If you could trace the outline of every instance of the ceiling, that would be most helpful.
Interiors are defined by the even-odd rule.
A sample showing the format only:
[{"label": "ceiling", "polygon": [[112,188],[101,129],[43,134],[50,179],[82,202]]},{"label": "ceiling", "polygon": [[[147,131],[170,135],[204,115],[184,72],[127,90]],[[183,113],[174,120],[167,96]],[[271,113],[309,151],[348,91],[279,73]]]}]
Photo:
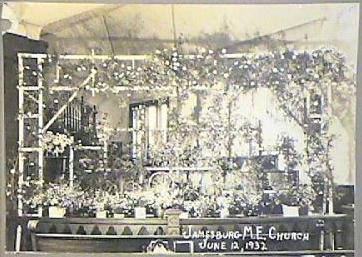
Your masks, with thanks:
[{"label": "ceiling", "polygon": [[214,42],[219,47],[231,47],[232,51],[236,50],[232,46],[248,45],[255,43],[254,39],[268,35],[274,40],[300,41],[312,43],[313,47],[317,44],[336,46],[344,51],[354,64],[357,60],[358,18],[358,4],[334,4],[276,5],[218,5],[204,4],[184,5],[156,4],[148,5],[134,4],[112,5],[108,4],[42,3],[11,2],[6,4],[3,11],[3,17],[8,19],[13,23],[10,32],[26,36],[35,39],[42,39],[50,42],[51,46],[62,52],[87,52],[97,46],[103,49],[104,53],[112,50],[118,53],[133,53],[134,49],[125,51],[125,49],[145,47],[144,51],[152,50],[161,43],[170,45],[181,35],[187,42],[207,45]]},{"label": "ceiling", "polygon": [[40,3],[18,2],[5,3],[3,10],[3,17],[10,20],[12,22],[12,26],[9,31],[18,34],[30,37],[34,39],[38,39],[41,29],[45,26],[51,23],[88,11],[103,7],[105,4],[80,4],[58,3]]}]

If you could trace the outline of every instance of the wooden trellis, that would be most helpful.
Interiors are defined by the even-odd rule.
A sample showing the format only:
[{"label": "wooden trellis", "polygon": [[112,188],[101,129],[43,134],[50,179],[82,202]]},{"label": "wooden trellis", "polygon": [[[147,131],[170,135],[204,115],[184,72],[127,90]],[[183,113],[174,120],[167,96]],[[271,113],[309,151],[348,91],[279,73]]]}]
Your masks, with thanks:
[{"label": "wooden trellis", "polygon": [[[18,56],[19,80],[18,88],[19,94],[19,108],[18,117],[19,125],[18,166],[19,178],[18,183],[19,187],[23,186],[25,174],[25,168],[24,159],[27,154],[34,154],[37,156],[35,165],[38,171],[38,179],[43,182],[44,154],[43,135],[52,124],[64,111],[67,107],[77,96],[80,90],[90,83],[94,83],[95,71],[91,71],[88,77],[76,87],[74,86],[51,86],[49,89],[53,91],[68,92],[73,92],[68,100],[45,125],[43,112],[44,104],[44,91],[42,71],[45,60],[50,57],[46,54],[41,54],[19,53]],[[120,55],[116,56],[100,55],[96,55],[93,53],[90,55],[61,55],[57,56],[58,61],[60,60],[79,61],[83,60],[104,61],[114,59],[121,61],[130,62],[133,70],[138,62],[142,62],[150,57],[146,55]],[[310,115],[310,111],[311,97],[310,92],[305,92],[305,107],[308,122],[317,122],[322,129],[327,128],[326,124],[331,113],[331,94],[329,90],[326,96],[323,92],[320,96],[321,101],[326,101],[327,110],[317,114]],[[24,82],[25,71],[24,60],[36,60],[36,83],[30,86]],[[33,145],[25,145],[26,136],[24,132],[25,123],[30,119],[35,120],[37,127],[35,132],[37,140],[33,142]],[[37,104],[37,114],[26,115],[24,102],[26,100],[32,101]],[[71,148],[69,156],[69,170],[70,184],[73,185],[73,161],[75,149]],[[25,215],[23,206],[23,202],[19,194],[18,203],[18,215],[21,216]],[[224,54],[225,58],[236,59],[246,56],[245,54]],[[332,203],[331,192],[329,192],[329,209],[328,213],[332,213],[333,208]],[[119,87],[119,90],[140,90],[140,88]],[[106,156],[106,142],[103,147]],[[59,68],[56,69],[57,76],[59,76]],[[327,133],[321,130],[320,133]],[[37,215],[41,216],[41,212]],[[201,91],[204,88],[200,87]]]},{"label": "wooden trellis", "polygon": [[[46,124],[44,124],[43,111],[44,106],[43,97],[43,78],[42,73],[45,60],[51,56],[46,54],[18,53],[19,83],[18,87],[19,93],[19,113],[18,117],[19,123],[19,186],[24,182],[24,155],[27,153],[33,153],[37,154],[38,179],[43,182],[43,168],[44,164],[43,145],[43,135],[52,124],[64,111],[67,107],[77,96],[80,90],[90,83],[94,83],[96,71],[91,70],[87,78],[77,86],[62,86],[56,85],[49,88],[52,91],[71,91],[73,92],[67,101]],[[320,91],[320,96],[321,106],[327,104],[327,111],[316,113],[309,112],[312,106],[311,99],[312,96],[309,91],[305,91],[305,110],[306,122],[311,123],[318,123],[321,128],[320,133],[328,133],[322,130],[328,127],[325,126],[331,113],[331,93],[329,89],[326,96]],[[103,55],[95,55],[93,51],[91,55],[61,55],[57,56],[57,61],[76,61],[89,60],[93,63],[96,61],[104,61],[112,59],[120,61],[130,62],[133,70],[136,66],[136,62],[141,62],[150,58],[148,55],[119,55],[115,56]],[[24,122],[29,119],[36,120],[38,126],[37,130],[35,145],[25,146],[24,142],[25,138],[24,129]],[[24,83],[24,60],[31,59],[36,61],[37,67],[36,66],[37,79],[35,85],[29,85]],[[34,101],[37,105],[38,114],[27,115],[24,109],[24,99]],[[244,57],[246,54],[225,54],[224,57],[230,59],[238,59]],[[22,201],[18,200],[18,212],[19,216],[23,216],[23,208]],[[138,88],[132,88],[121,86],[118,90],[141,90]],[[59,81],[59,73],[60,67],[57,63],[56,72],[57,77],[55,81]],[[69,166],[73,166],[72,160]],[[70,156],[74,155],[71,150]],[[328,100],[328,103],[321,103]],[[204,90],[201,86],[199,90]],[[72,168],[69,173],[73,173]],[[305,124],[307,127],[309,124]]]},{"label": "wooden trellis", "polygon": [[[49,57],[47,54],[18,53],[18,70],[19,74],[18,81],[18,93],[19,91],[18,102],[19,105],[18,114],[19,134],[18,139],[18,187],[21,188],[24,182],[24,178],[29,174],[24,174],[25,170],[25,165],[24,161],[27,155],[32,154],[36,155],[33,165],[37,168],[38,174],[38,179],[42,184],[44,180],[44,154],[43,135],[52,124],[64,111],[67,107],[76,97],[80,89],[89,83],[94,81],[94,71],[90,73],[88,77],[77,87],[61,86],[54,86],[50,88],[53,91],[74,91],[68,100],[66,104],[62,106],[54,116],[44,126],[44,101],[43,82],[44,78],[42,73],[45,60]],[[91,55],[63,55],[57,56],[58,60],[72,60],[76,61],[85,60],[99,60],[103,61],[111,58],[111,56],[101,55],[95,55],[93,51]],[[31,145],[26,145],[25,140],[27,136],[24,131],[26,123],[30,120],[35,121],[37,125],[35,133],[36,140],[33,140]],[[25,71],[32,67],[25,67],[24,60],[31,60],[36,62],[36,67],[33,67],[34,76],[38,79],[31,84],[25,83]],[[137,61],[143,61],[149,57],[142,55],[120,55],[113,57],[114,59],[131,62],[134,69]],[[72,146],[69,155],[69,175],[70,185],[73,185],[74,150]],[[29,116],[24,109],[25,105],[25,101],[30,101],[36,104],[37,108],[37,113],[31,113]],[[18,194],[18,216],[21,217],[28,214],[24,212],[24,206],[21,194]],[[21,240],[22,228],[19,224],[17,230],[16,249],[19,250]],[[100,149],[104,151],[104,158],[107,158],[106,141]],[[59,81],[59,67],[57,64],[56,72],[58,83]],[[41,217],[43,212],[39,208],[37,216]]]},{"label": "wooden trellis", "polygon": [[[18,113],[19,129],[18,152],[18,169],[19,173],[18,184],[20,189],[24,181],[24,162],[25,154],[33,153],[37,154],[37,159],[38,177],[41,182],[43,179],[43,147],[42,149],[43,139],[43,80],[41,76],[37,76],[36,85],[25,85],[24,80],[24,60],[25,56],[19,53],[18,58],[19,80],[18,90],[19,92],[19,106]],[[25,123],[28,119],[32,119],[36,121],[37,125],[37,129],[36,134],[37,140],[34,145],[29,146],[25,146],[25,134],[24,136]],[[30,98],[31,101],[35,101],[37,105],[37,113],[35,114],[27,115],[24,109],[24,100],[28,100],[25,98]],[[41,72],[43,68],[43,57],[35,55],[30,57],[36,60],[36,70]],[[23,202],[19,197],[18,204],[18,215],[23,216]],[[34,92],[37,96],[33,96]],[[33,94],[29,94],[30,91]]]},{"label": "wooden trellis", "polygon": [[[96,71],[92,70],[87,78],[76,87],[64,86],[53,86],[49,88],[50,90],[64,92],[69,91],[73,92],[65,104],[61,106],[52,118],[45,125],[43,114],[44,107],[43,94],[43,78],[42,74],[44,61],[51,56],[45,54],[19,53],[18,56],[19,81],[18,85],[19,97],[19,108],[18,115],[19,129],[18,152],[18,167],[19,175],[18,184],[20,188],[23,185],[26,174],[24,174],[25,170],[24,159],[26,154],[37,154],[34,165],[37,167],[39,181],[43,182],[44,156],[43,136],[49,128],[64,111],[67,107],[77,96],[79,91],[85,87],[88,83],[94,83],[94,78]],[[63,55],[57,56],[58,60],[81,61],[79,60],[104,61],[112,58],[111,56],[101,55],[95,55],[93,52],[92,55]],[[30,119],[35,120],[37,124],[35,140],[31,141],[33,145],[25,145],[26,133],[24,133],[24,129],[26,122]],[[112,57],[117,60],[131,62],[133,70],[137,62],[145,60],[149,56],[141,55],[121,55]],[[25,82],[24,71],[33,68],[33,75],[37,77],[36,83],[30,85]],[[35,102],[37,106],[37,112],[30,115],[26,114],[24,100]],[[75,149],[71,148],[70,151],[69,170],[70,184],[73,184],[73,158]],[[18,216],[24,216],[23,202],[19,194],[18,205]],[[37,64],[36,67],[24,67],[24,60],[35,60]],[[107,154],[106,143],[102,147],[98,147],[97,150],[103,150],[105,159]],[[55,80],[59,82],[59,67],[57,63],[56,73],[57,77]],[[88,149],[85,145],[84,149]]]}]

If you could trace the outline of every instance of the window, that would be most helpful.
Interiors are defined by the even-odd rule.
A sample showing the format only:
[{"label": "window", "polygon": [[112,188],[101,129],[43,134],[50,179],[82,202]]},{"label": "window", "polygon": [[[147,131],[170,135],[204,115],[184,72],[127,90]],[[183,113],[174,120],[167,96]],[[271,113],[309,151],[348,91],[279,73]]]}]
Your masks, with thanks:
[{"label": "window", "polygon": [[155,100],[147,101],[139,103],[134,103],[130,105],[130,126],[132,133],[132,154],[133,158],[148,159],[148,154],[149,150],[161,143],[165,143],[167,139],[168,110],[168,99],[163,99],[159,100]]}]

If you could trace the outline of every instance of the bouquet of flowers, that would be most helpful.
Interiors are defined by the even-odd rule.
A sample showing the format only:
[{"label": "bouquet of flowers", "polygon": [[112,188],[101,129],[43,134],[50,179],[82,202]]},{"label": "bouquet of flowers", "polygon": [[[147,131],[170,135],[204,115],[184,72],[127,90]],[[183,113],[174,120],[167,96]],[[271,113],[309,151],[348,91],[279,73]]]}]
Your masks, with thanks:
[{"label": "bouquet of flowers", "polygon": [[297,206],[302,207],[311,206],[315,198],[315,194],[313,190],[310,185],[301,185],[297,186],[294,186],[289,188],[288,190],[284,191],[278,193],[278,199],[282,205],[283,204],[290,206]]},{"label": "bouquet of flowers", "polygon": [[244,200],[245,198],[244,194],[241,194],[240,192],[238,193],[230,194],[229,196],[230,200],[230,203],[228,207],[229,211],[230,214],[235,215],[244,213],[245,207],[246,209],[246,204]]},{"label": "bouquet of flowers", "polygon": [[63,134],[57,133],[55,134],[51,131],[47,131],[47,132],[43,137],[43,145],[45,152],[49,155],[53,155],[57,156],[65,151],[66,147],[70,145],[74,142],[73,138],[66,135],[67,134]]},{"label": "bouquet of flowers", "polygon": [[155,197],[155,204],[156,208],[159,208],[164,209],[176,207],[176,206],[181,207],[181,206],[183,202],[182,193],[180,189],[176,187],[177,188],[173,188],[165,187],[162,185],[160,185],[153,188],[153,192]]},{"label": "bouquet of flowers", "polygon": [[78,185],[75,185],[71,187],[66,183],[42,185],[44,184],[38,180],[34,180],[29,177],[28,176],[22,185],[22,187],[18,190],[19,196],[23,201],[23,203],[32,208],[51,206],[56,206],[68,209],[74,210],[81,207],[82,200],[88,198]]},{"label": "bouquet of flowers", "polygon": [[43,205],[48,206],[57,206],[65,208],[78,208],[83,200],[81,199],[85,197],[84,193],[85,194],[78,185],[76,185],[72,186],[72,187],[65,183],[61,183],[59,184],[50,184],[44,188],[43,195],[44,193],[44,200]]}]

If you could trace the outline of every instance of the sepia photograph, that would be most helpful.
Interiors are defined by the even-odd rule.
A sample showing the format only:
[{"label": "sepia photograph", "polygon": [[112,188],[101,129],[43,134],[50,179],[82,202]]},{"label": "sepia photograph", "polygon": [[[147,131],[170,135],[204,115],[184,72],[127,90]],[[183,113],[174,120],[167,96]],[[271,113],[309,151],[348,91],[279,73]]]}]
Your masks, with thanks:
[{"label": "sepia photograph", "polygon": [[7,252],[40,254],[45,253],[110,253],[145,256],[154,254],[264,256],[341,257],[354,256],[356,161],[356,103],[359,15],[359,3],[269,4],[135,4],[9,2],[0,3],[1,11],[4,75],[4,107],[5,153],[4,212],[6,216],[5,243]]}]

